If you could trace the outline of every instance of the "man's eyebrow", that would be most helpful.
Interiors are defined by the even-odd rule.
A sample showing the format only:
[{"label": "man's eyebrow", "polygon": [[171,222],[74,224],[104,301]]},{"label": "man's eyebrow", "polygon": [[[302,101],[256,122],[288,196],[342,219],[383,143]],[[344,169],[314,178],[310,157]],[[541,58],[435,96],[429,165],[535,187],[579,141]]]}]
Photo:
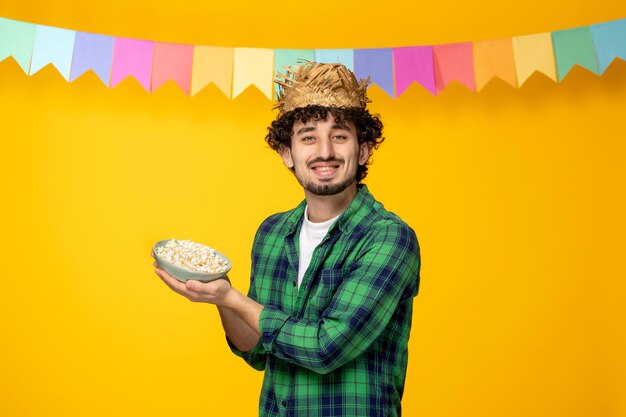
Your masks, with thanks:
[{"label": "man's eyebrow", "polygon": [[350,127],[348,125],[344,124],[334,124],[332,127],[332,129],[337,130],[344,130],[351,131]]},{"label": "man's eyebrow", "polygon": [[301,128],[296,132],[296,135],[303,133],[310,132],[316,130],[316,126],[305,126]]}]

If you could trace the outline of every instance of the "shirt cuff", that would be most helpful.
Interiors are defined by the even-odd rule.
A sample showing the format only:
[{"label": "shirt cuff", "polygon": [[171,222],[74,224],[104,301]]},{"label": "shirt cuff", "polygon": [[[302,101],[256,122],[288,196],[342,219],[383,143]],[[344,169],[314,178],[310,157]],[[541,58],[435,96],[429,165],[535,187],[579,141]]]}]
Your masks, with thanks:
[{"label": "shirt cuff", "polygon": [[281,329],[289,318],[287,314],[275,307],[270,305],[271,306],[266,306],[262,309],[259,320],[259,326],[261,334],[260,342],[263,344],[265,351],[271,352],[275,340],[280,332]]},{"label": "shirt cuff", "polygon": [[234,354],[239,357],[246,359],[253,355],[261,353],[266,353],[262,343],[261,338],[255,347],[248,351],[242,351],[237,349],[230,339],[226,335],[226,340],[229,347]]}]

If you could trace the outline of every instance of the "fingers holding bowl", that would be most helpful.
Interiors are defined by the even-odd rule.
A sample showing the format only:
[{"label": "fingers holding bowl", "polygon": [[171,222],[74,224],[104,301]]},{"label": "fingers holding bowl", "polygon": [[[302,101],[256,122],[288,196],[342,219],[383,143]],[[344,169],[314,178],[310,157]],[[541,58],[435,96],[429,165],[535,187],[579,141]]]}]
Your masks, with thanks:
[{"label": "fingers holding bowl", "polygon": [[232,267],[230,260],[224,255],[211,247],[191,241],[187,241],[171,239],[157,242],[153,248],[152,255],[155,260],[158,267],[166,272],[172,277],[182,282],[189,280],[195,280],[203,282],[208,282],[225,277]]}]

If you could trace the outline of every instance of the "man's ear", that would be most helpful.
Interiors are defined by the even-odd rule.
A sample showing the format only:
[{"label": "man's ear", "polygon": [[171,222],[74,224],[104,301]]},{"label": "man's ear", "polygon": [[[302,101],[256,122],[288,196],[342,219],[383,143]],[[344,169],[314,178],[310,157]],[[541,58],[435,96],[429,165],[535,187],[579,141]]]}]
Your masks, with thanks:
[{"label": "man's ear", "polygon": [[360,143],[359,148],[359,162],[358,160],[359,165],[365,165],[367,162],[370,156],[371,150],[371,145],[367,142],[362,142],[364,143]]},{"label": "man's ear", "polygon": [[280,145],[279,152],[284,163],[291,170],[294,166],[293,160],[291,154],[290,148],[284,145]]}]

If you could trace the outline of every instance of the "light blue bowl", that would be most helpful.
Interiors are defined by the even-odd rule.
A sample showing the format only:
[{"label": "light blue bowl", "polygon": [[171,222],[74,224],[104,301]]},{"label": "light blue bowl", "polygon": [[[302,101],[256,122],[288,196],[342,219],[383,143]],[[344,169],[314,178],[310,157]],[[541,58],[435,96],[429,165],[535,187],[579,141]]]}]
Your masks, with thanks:
[{"label": "light blue bowl", "polygon": [[164,260],[164,259],[157,254],[157,248],[164,246],[172,239],[168,239],[166,240],[162,240],[156,243],[153,248],[153,253],[156,261],[159,267],[178,280],[183,282],[189,280],[196,280],[204,282],[208,282],[225,277],[232,267],[231,261],[223,254],[216,250],[215,253],[225,261],[227,262],[227,268],[224,272],[214,273],[206,273],[190,271],[177,266]]}]

